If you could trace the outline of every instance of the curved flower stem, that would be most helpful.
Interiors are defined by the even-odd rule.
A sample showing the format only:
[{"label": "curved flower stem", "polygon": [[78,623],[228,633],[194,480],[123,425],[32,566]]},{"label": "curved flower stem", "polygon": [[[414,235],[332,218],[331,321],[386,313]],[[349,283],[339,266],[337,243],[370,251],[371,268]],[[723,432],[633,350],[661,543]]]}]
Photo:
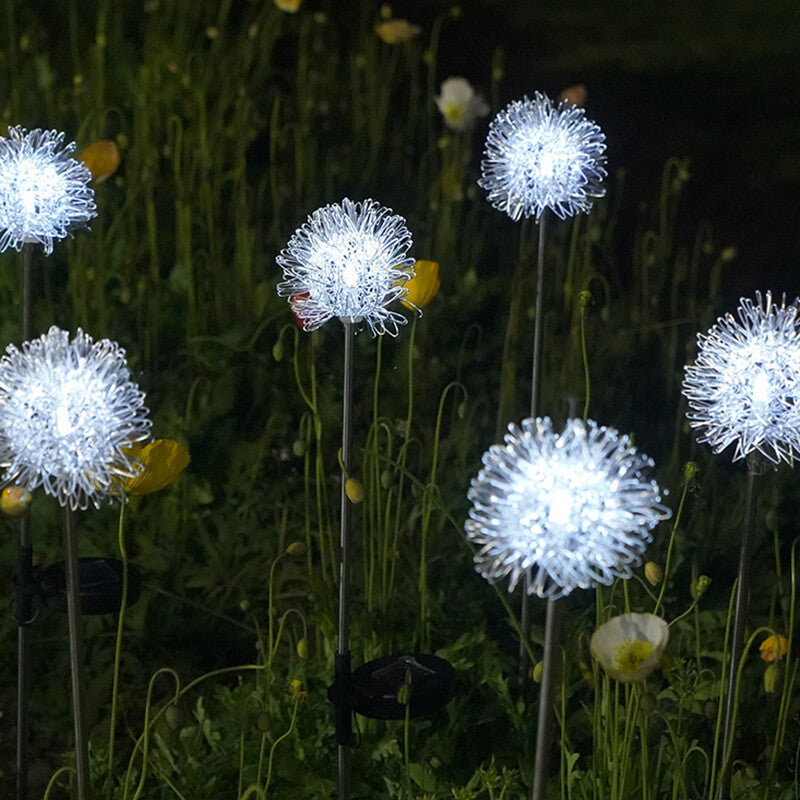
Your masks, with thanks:
[{"label": "curved flower stem", "polygon": [[295,701],[289,728],[279,737],[275,741],[272,745],[270,751],[267,770],[267,776],[263,792],[265,799],[267,796],[272,776],[274,752],[278,745],[291,734],[294,728],[295,722],[300,701],[298,697]]},{"label": "curved flower stem", "polygon": [[119,675],[120,667],[122,639],[128,592],[128,564],[127,553],[124,538],[124,515],[125,503],[121,501],[118,529],[118,540],[122,564],[122,588],[115,645],[112,684],[112,698],[110,716],[110,727],[109,731],[107,793],[110,800],[113,792],[113,774],[116,722],[118,702]]},{"label": "curved flower stem", "polygon": [[677,530],[682,514],[683,509],[689,486],[689,482],[687,480],[684,484],[681,496],[670,535],[661,588],[653,611],[653,615],[657,615],[660,608],[669,578],[669,572],[671,564],[672,553]]},{"label": "curved flower stem", "polygon": [[424,650],[429,646],[428,625],[427,549],[427,544],[434,498],[437,492],[437,486],[436,481],[439,462],[441,431],[445,402],[451,389],[461,389],[466,397],[466,388],[461,384],[453,380],[446,386],[441,394],[437,414],[434,437],[431,471],[429,483],[425,486],[422,501],[422,512],[420,558],[418,586],[420,597],[420,624],[419,643],[420,649]]},{"label": "curved flower stem", "polygon": [[55,787],[57,779],[65,774],[75,774],[73,767],[61,767],[52,775],[47,785],[45,792],[43,796],[43,800],[49,800],[51,792]]},{"label": "curved flower stem", "polygon": [[[161,668],[152,675],[148,687],[145,706],[144,730],[134,744],[133,750],[130,756],[123,789],[122,799],[126,800],[128,793],[136,757],[141,749],[142,755],[142,773],[133,799],[140,797],[146,780],[150,741],[150,731],[153,725],[162,717],[169,705],[173,705],[196,686],[215,677],[249,671],[262,672],[265,668],[264,664],[248,664],[221,668],[204,674],[193,680],[181,689],[177,673],[172,668]],[[155,680],[164,673],[173,677],[176,685],[175,693],[170,704],[165,705],[153,715],[151,714],[152,696]]]}]

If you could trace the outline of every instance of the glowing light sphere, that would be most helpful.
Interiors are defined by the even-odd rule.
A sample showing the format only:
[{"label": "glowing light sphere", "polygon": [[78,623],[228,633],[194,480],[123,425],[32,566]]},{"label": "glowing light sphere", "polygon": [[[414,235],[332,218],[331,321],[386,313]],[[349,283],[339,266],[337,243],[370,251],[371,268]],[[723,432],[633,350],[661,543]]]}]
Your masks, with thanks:
[{"label": "glowing light sphere", "polygon": [[698,351],[694,365],[686,365],[683,388],[689,407],[687,417],[691,426],[701,431],[700,442],[707,442],[717,454],[734,445],[733,461],[757,451],[774,464],[784,461],[792,465],[800,450],[800,299],[788,305],[784,297],[778,306],[768,291],[764,297],[757,292],[755,302],[746,298],[741,299],[736,318],[730,313],[720,318],[705,335],[698,333]]},{"label": "glowing light sphere", "polygon": [[525,419],[520,425],[510,424],[502,445],[493,445],[483,456],[483,466],[467,495],[473,504],[465,525],[468,539],[482,546],[475,558],[477,570],[492,583],[509,575],[509,592],[530,571],[530,593],[554,599],[568,594],[574,589],[609,583],[616,577],[630,577],[632,567],[636,566],[656,524],[672,514],[661,502],[659,486],[643,474],[654,465],[651,459],[637,452],[627,436],[620,436],[616,430],[577,419],[568,420],[562,433],[556,433],[549,418]]},{"label": "glowing light sphere", "polygon": [[594,199],[604,196],[605,192],[602,182],[606,176],[605,163],[605,136],[595,123],[585,118],[584,110],[569,102],[553,103],[546,95],[536,92],[534,98],[511,102],[491,123],[481,167],[482,177],[477,183],[488,192],[489,202],[517,222],[522,216],[540,218],[545,208],[549,208],[561,219],[589,210]]},{"label": "glowing light sphere", "polygon": [[92,177],[89,168],[69,156],[75,150],[75,142],[64,145],[65,133],[37,129],[27,132],[23,127],[9,127],[8,138],[0,137],[0,253],[10,247],[20,250],[25,243],[41,243],[46,255],[52,253],[54,240],[66,237],[72,229],[84,227],[96,214],[93,191],[88,184]]},{"label": "glowing light sphere", "polygon": [[391,302],[407,295],[406,283],[413,275],[414,259],[407,254],[412,242],[405,220],[371,199],[355,203],[346,198],[339,204],[332,204],[316,210],[294,234],[276,260],[283,269],[284,281],[278,284],[278,294],[289,298],[296,316],[306,330],[314,330],[333,317],[348,320],[364,319],[373,335],[387,333],[395,336],[399,325],[407,322],[404,316],[387,308]]},{"label": "glowing light sphere", "polygon": [[126,455],[126,448],[148,437],[151,425],[145,403],[145,395],[131,379],[123,349],[109,340],[94,341],[79,328],[71,342],[67,332],[53,326],[47,334],[23,344],[21,350],[10,344],[0,362],[0,464],[5,470],[3,481],[21,485],[31,491],[40,485],[64,507],[86,509],[90,503],[97,507],[105,497],[123,495],[123,480],[138,475],[140,464]]}]

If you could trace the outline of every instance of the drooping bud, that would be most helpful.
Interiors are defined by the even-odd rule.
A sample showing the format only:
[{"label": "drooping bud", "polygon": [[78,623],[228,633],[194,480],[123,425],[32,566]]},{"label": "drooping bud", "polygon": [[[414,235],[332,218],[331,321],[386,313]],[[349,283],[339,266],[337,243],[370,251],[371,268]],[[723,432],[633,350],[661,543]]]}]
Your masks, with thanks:
[{"label": "drooping bud", "polygon": [[298,541],[294,541],[287,546],[286,551],[288,555],[295,557],[301,557],[305,555],[307,551],[307,548],[304,542]]}]

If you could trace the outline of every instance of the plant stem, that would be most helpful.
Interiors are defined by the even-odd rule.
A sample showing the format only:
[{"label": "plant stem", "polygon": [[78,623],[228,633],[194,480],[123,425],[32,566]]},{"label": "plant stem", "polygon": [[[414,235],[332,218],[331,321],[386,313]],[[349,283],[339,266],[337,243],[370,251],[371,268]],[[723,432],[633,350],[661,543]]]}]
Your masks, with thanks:
[{"label": "plant stem", "polygon": [[109,733],[107,793],[110,800],[112,797],[116,718],[117,714],[118,700],[119,677],[123,629],[128,595],[128,564],[127,553],[124,538],[124,515],[125,503],[121,501],[118,529],[118,540],[122,564],[122,589],[115,645],[112,685],[112,698],[110,716],[110,729]]},{"label": "plant stem", "polygon": [[672,554],[674,544],[678,525],[680,521],[689,485],[688,481],[684,483],[681,496],[670,535],[666,559],[660,591],[653,611],[653,615],[657,615],[662,602],[668,581]]}]

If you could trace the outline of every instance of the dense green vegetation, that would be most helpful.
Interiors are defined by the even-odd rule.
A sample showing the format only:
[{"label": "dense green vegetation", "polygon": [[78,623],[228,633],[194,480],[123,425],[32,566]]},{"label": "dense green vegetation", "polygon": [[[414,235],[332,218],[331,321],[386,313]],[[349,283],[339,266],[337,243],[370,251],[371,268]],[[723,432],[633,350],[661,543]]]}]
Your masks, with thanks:
[{"label": "dense green vegetation", "polygon": [[[366,1],[339,14],[333,4],[286,13],[267,0],[104,0],[47,4],[7,0],[0,72],[2,123],[64,130],[83,149],[101,138],[117,143],[120,169],[95,187],[99,215],[90,228],[34,262],[34,330],[56,324],[120,342],[148,399],[155,435],[185,442],[193,462],[175,484],[125,507],[127,554],[143,574],[142,596],[124,618],[116,732],[109,731],[117,616],[84,620],[93,788],[97,797],[204,800],[253,797],[324,798],[335,793],[336,769],[332,708],[326,698],[335,648],[342,336],[338,321],[305,334],[274,289],[280,275],[274,259],[309,212],[343,197],[374,197],[408,219],[415,257],[439,262],[442,287],[418,320],[413,313],[396,339],[356,336],[354,447],[366,499],[355,507],[351,643],[355,664],[398,650],[436,652],[457,670],[454,699],[433,719],[406,723],[359,720],[352,797],[521,798],[531,781],[539,685],[517,682],[519,598],[475,575],[463,528],[469,486],[484,450],[529,408],[536,225],[515,223],[490,208],[476,185],[485,120],[463,133],[447,128],[433,99],[452,65],[439,59],[472,9],[427,8],[410,40],[387,44],[373,29],[392,12]],[[558,422],[581,413],[586,394],[580,331],[586,334],[592,418],[634,435],[637,446],[653,457],[675,519],[658,527],[647,557],[664,569],[661,613],[673,623],[667,657],[646,682],[625,689],[607,677],[588,651],[592,629],[627,608],[653,612],[658,592],[638,569],[632,580],[566,600],[563,681],[557,705],[561,757],[553,760],[552,798],[707,798],[723,759],[715,746],[729,603],[735,575],[745,471],[694,443],[679,387],[696,339],[724,310],[726,282],[737,252],[706,220],[687,218],[681,205],[694,168],[679,154],[650,167],[650,193],[630,195],[624,168],[609,177],[607,196],[586,216],[548,226],[541,410]],[[797,563],[793,540],[798,499],[789,467],[762,476],[758,498],[749,650],[741,676],[739,706],[748,731],[736,744],[733,798],[797,798],[800,704],[792,649],[767,681],[757,645],[773,631],[792,641]],[[31,778],[37,798],[72,755],[66,629],[61,613],[43,607],[32,631]],[[1,619],[0,794],[13,792],[16,626],[9,613]],[[487,47],[471,54],[470,74],[495,113],[510,99],[504,53]],[[19,342],[20,254],[0,255],[0,343]],[[52,499],[36,494],[31,527],[37,560],[44,566],[61,558],[60,513]],[[78,518],[82,555],[118,555],[118,505]],[[2,520],[0,595],[11,602],[16,558],[15,523]],[[610,46],[620,59],[650,47],[645,39],[618,48],[619,30],[608,30],[595,46],[599,63]],[[541,659],[544,603],[533,601],[529,648]],[[50,798],[70,797],[69,776],[62,772],[49,785]],[[494,13],[497,4],[480,3],[474,14]],[[293,541],[306,545],[300,557],[286,552]],[[676,13],[673,22],[690,27],[693,17]],[[768,49],[784,30],[769,26]]]}]

